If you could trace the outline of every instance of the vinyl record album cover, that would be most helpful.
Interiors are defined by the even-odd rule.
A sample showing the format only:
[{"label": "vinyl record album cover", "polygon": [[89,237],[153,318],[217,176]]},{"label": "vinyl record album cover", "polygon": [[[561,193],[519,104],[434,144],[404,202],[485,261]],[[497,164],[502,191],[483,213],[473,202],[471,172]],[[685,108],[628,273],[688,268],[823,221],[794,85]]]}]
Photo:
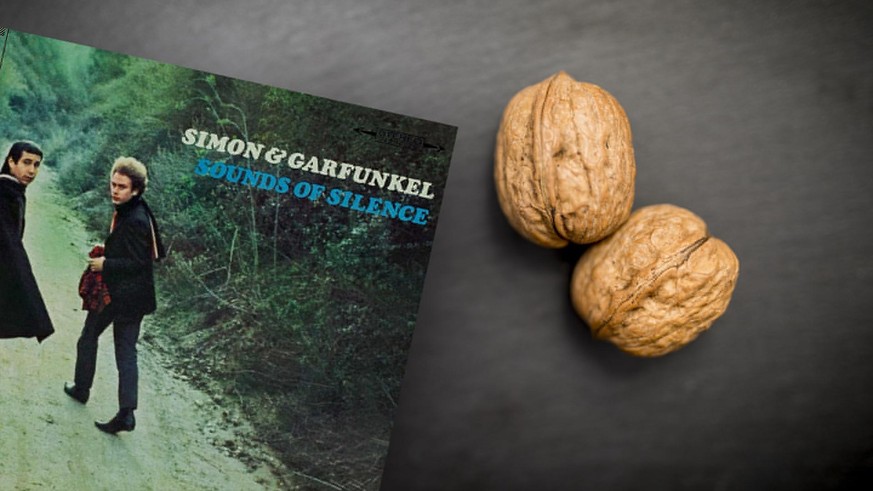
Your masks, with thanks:
[{"label": "vinyl record album cover", "polygon": [[0,141],[6,156],[0,182],[3,236],[0,347],[0,488],[8,489],[114,489],[378,489],[457,129],[451,126],[3,28],[0,32]]}]

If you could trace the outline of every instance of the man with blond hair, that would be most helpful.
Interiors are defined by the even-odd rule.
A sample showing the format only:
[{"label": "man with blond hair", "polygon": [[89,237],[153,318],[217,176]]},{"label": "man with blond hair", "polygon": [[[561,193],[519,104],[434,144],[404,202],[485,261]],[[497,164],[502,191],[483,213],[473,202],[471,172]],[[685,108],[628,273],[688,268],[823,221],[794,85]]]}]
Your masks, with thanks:
[{"label": "man with blond hair", "polygon": [[109,422],[94,424],[102,431],[113,434],[123,431],[133,431],[135,427],[134,411],[138,403],[138,387],[137,342],[143,317],[154,312],[156,307],[153,273],[153,262],[165,256],[155,217],[142,197],[148,181],[147,170],[142,163],[131,157],[119,157],[110,171],[110,196],[115,209],[102,256],[88,257],[89,271],[101,273],[108,292],[109,304],[88,312],[77,346],[77,355],[74,384],[65,384],[64,390],[69,396],[84,404],[88,400],[95,375],[98,338],[109,325],[113,324],[114,345],[118,377],[119,411]]}]

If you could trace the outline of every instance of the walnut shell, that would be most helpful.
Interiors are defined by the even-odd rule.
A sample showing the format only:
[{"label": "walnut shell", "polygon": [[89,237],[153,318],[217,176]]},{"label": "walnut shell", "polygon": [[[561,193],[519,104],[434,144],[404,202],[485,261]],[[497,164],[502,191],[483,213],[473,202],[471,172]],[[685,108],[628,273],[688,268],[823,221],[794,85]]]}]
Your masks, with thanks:
[{"label": "walnut shell", "polygon": [[570,242],[582,244],[595,242],[614,232],[630,215],[634,194],[635,164],[630,124],[623,108],[609,93],[596,85],[576,81],[564,72],[559,72],[545,80],[518,92],[506,106],[497,136],[494,173],[498,198],[502,209],[513,228],[526,238],[539,245],[554,248],[566,246]]},{"label": "walnut shell", "polygon": [[610,341],[626,352],[636,356],[651,357],[667,354],[689,343],[710,326],[727,308],[738,277],[739,263],[733,251],[721,240],[709,236],[705,222],[690,211],[671,205],[655,205],[638,209],[615,234],[588,249],[580,259],[574,271],[571,284],[571,297],[575,309],[586,322],[596,338]]}]

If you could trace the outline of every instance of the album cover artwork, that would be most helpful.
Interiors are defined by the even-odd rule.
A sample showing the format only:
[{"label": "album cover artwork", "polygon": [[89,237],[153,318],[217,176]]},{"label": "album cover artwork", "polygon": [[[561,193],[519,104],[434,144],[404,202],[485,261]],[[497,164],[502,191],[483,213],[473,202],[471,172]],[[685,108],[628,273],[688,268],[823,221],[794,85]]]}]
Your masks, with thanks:
[{"label": "album cover artwork", "polygon": [[0,32],[0,142],[5,156],[0,174],[0,420],[0,489],[378,489],[456,134],[452,126],[3,28]]}]

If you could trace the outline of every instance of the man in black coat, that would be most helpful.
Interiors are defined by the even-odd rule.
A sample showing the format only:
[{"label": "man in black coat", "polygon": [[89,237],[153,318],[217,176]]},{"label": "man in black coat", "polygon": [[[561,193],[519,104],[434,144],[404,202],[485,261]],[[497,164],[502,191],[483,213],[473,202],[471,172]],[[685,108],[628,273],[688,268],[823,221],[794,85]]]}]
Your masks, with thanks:
[{"label": "man in black coat", "polygon": [[143,164],[131,157],[121,157],[115,161],[110,176],[110,193],[115,209],[109,235],[105,242],[103,256],[88,259],[89,270],[102,273],[110,298],[109,304],[98,311],[89,311],[77,345],[77,355],[74,384],[65,384],[65,393],[84,404],[88,401],[95,374],[98,337],[112,323],[119,380],[118,385],[119,411],[108,423],[94,423],[102,431],[114,434],[120,431],[132,431],[135,427],[134,411],[138,403],[138,387],[137,342],[143,317],[154,312],[156,307],[153,271],[153,262],[163,257],[164,253],[154,216],[142,197],[147,185],[147,170]]},{"label": "man in black coat", "polygon": [[43,157],[41,149],[32,142],[20,141],[12,144],[0,170],[0,338],[34,337],[40,342],[53,333],[54,329],[34,276],[22,239],[24,233],[26,200],[25,189],[37,176]]}]

